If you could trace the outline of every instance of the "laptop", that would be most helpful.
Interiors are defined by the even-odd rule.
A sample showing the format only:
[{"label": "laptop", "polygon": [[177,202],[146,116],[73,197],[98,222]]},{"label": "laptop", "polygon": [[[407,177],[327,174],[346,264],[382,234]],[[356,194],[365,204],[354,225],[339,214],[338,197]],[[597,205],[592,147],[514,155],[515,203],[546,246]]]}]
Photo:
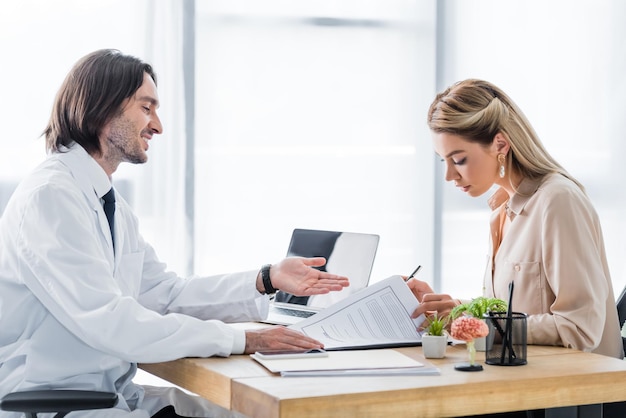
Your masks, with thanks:
[{"label": "laptop", "polygon": [[291,238],[286,257],[296,256],[309,257],[321,256],[326,258],[327,264],[317,269],[348,277],[350,281],[350,286],[338,291],[322,295],[316,295],[308,297],[299,297],[279,290],[270,306],[269,315],[263,322],[284,325],[291,325],[306,318],[364,288],[368,285],[379,241],[379,235],[363,233],[331,231],[304,229],[294,229]]}]

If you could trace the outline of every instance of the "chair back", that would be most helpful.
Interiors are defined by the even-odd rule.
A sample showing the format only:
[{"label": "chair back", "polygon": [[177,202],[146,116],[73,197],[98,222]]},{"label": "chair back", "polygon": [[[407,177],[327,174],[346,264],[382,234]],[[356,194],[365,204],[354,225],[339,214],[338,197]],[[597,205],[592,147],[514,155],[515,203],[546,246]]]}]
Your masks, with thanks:
[{"label": "chair back", "polygon": [[[624,327],[624,324],[626,320],[626,286],[622,291],[617,300],[616,304],[617,308],[620,327]],[[622,337],[624,351],[626,354],[626,338]]]}]

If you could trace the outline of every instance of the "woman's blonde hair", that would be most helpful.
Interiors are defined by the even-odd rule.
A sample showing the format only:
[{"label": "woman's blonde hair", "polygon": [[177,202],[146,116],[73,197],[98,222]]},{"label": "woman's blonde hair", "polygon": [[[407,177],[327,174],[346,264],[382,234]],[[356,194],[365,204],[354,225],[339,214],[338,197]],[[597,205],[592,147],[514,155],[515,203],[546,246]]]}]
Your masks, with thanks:
[{"label": "woman's blonde hair", "polygon": [[508,139],[511,149],[507,157],[507,166],[525,177],[533,179],[542,178],[549,173],[558,173],[573,181],[584,191],[583,186],[564,169],[546,150],[529,122],[521,110],[501,89],[486,81],[474,79],[469,79],[456,83],[437,95],[429,109],[427,121],[429,127],[433,132],[459,135],[469,141],[487,146],[491,145],[497,133],[501,133]]}]

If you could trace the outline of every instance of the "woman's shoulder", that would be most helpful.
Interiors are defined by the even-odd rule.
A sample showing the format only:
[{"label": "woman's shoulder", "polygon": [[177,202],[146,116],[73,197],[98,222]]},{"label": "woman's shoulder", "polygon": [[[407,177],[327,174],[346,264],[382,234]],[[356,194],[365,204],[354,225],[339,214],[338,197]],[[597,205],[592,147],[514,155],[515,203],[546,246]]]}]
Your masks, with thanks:
[{"label": "woman's shoulder", "polygon": [[553,173],[545,176],[540,182],[539,189],[547,192],[551,195],[562,195],[571,194],[575,195],[586,196],[585,192],[572,180],[559,173]]},{"label": "woman's shoulder", "polygon": [[568,212],[569,211],[577,212],[579,211],[596,213],[593,205],[586,193],[572,180],[560,174],[548,174],[542,181],[537,191],[537,197],[538,201],[542,202],[549,207],[556,208],[560,211]]}]

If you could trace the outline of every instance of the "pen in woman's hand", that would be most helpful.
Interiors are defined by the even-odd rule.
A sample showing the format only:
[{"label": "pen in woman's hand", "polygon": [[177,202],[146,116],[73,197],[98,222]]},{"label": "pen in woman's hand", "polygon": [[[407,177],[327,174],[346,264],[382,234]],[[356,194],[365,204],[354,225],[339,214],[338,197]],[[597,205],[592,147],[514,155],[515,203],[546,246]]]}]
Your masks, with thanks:
[{"label": "pen in woman's hand", "polygon": [[421,268],[421,265],[418,265],[414,271],[405,279],[405,282],[409,280],[415,276]]}]

